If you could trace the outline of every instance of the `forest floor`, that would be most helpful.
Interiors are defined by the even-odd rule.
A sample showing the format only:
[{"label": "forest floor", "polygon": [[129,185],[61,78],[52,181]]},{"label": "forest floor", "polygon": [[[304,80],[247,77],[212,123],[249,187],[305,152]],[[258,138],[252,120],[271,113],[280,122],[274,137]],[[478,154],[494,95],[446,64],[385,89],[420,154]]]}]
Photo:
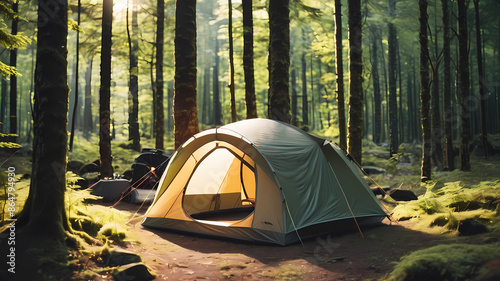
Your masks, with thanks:
[{"label": "forest floor", "polygon": [[[156,280],[353,280],[387,280],[402,258],[416,251],[429,248],[438,245],[463,244],[483,245],[500,241],[499,222],[498,218],[500,213],[485,209],[475,213],[448,209],[443,201],[429,208],[424,215],[409,204],[395,202],[386,198],[379,200],[391,214],[397,206],[403,206],[402,214],[406,204],[415,215],[412,219],[402,218],[398,221],[384,220],[380,226],[362,229],[362,233],[356,232],[341,234],[331,234],[314,238],[287,247],[240,242],[224,239],[217,239],[145,228],[139,224],[147,208],[127,203],[120,203],[114,208],[133,214],[134,219],[128,221],[127,235],[130,242],[121,248],[138,254],[157,276]],[[434,171],[434,182],[423,186],[419,181],[419,170],[415,164],[401,164],[401,159],[391,164],[391,160],[380,157],[380,148],[366,149],[366,162],[390,170],[392,165],[394,169],[391,173],[370,177],[370,181],[386,186],[411,190],[420,196],[416,204],[437,202],[429,190],[449,192],[446,188],[460,188],[458,197],[435,196],[447,200],[460,200],[477,203],[479,195],[473,194],[463,199],[461,195],[475,188],[481,188],[481,184],[486,182],[488,192],[499,194],[500,188],[498,169],[500,162],[500,156],[490,157],[487,161],[473,155],[473,168],[471,172],[442,172]],[[491,232],[470,236],[458,236],[457,224],[452,224],[451,220],[471,218],[489,222]],[[444,213],[448,221],[448,212],[451,223],[436,223]],[[453,255],[448,252],[442,255]],[[498,195],[495,200],[498,205]],[[478,264],[477,269],[484,264]]]},{"label": "forest floor", "polygon": [[[365,166],[372,166],[385,169],[386,173],[371,176],[366,178],[371,186],[389,186],[413,191],[420,199],[407,203],[398,203],[386,198],[380,200],[394,220],[385,219],[380,226],[362,229],[362,233],[358,232],[324,235],[285,247],[204,237],[144,228],[140,223],[148,206],[143,206],[122,202],[113,207],[109,204],[93,200],[73,208],[86,211],[81,214],[104,228],[99,220],[107,215],[110,220],[121,221],[126,236],[125,243],[112,244],[112,248],[125,250],[138,254],[156,276],[156,280],[362,280],[388,280],[404,257],[423,249],[428,249],[438,245],[485,245],[494,249],[500,249],[500,174],[500,156],[496,155],[486,160],[477,153],[472,154],[472,170],[468,172],[455,171],[445,172],[434,167],[432,183],[420,184],[419,145],[402,145],[398,157],[389,158],[387,149],[368,142],[364,147],[363,161]],[[16,189],[20,198],[27,195],[29,180],[30,164],[28,156],[13,158],[5,163],[6,167],[16,166]],[[471,217],[486,224],[490,232],[471,236],[458,236],[457,221]],[[90,262],[79,270],[91,270],[93,280],[112,280],[113,268],[107,268],[98,262]],[[126,170],[137,155],[117,146],[120,158],[119,169]],[[90,162],[97,156],[90,153],[94,148],[82,146],[72,159],[87,158],[81,162]],[[478,268],[484,268],[485,261],[471,265],[472,271],[466,277],[479,275]],[[447,280],[467,280],[472,278],[453,277]],[[494,256],[499,263],[496,270],[500,270],[500,256]],[[445,252],[442,256],[453,256],[454,252]],[[500,135],[495,138],[500,143]],[[460,267],[470,266],[470,262]],[[96,247],[95,252],[103,251]]]},{"label": "forest floor", "polygon": [[[391,223],[386,218],[380,226],[362,230],[363,236],[358,232],[339,235],[326,235],[307,240],[300,244],[290,245],[286,247],[238,242],[234,241],[201,237],[144,228],[138,223],[131,226],[127,233],[132,241],[124,249],[141,255],[143,260],[157,275],[156,280],[353,280],[378,280],[387,277],[401,257],[419,249],[430,247],[438,244],[456,242],[457,237],[433,235],[424,232],[412,230],[410,221]],[[138,206],[123,202],[115,207],[121,210],[135,212]],[[144,213],[143,209],[138,213]]]}]

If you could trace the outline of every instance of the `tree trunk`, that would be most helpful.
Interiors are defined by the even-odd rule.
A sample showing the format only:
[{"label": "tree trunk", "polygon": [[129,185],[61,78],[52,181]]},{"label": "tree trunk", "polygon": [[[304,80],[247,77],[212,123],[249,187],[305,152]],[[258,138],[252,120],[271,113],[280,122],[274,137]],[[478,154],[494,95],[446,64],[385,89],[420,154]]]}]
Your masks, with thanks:
[{"label": "tree trunk", "polygon": [[[39,12],[37,40],[37,55],[35,76],[34,119],[34,137],[31,182],[28,198],[21,216],[16,224],[20,241],[18,252],[20,261],[16,270],[16,277],[20,280],[26,280],[55,279],[64,277],[49,272],[51,262],[65,264],[69,253],[66,242],[67,235],[66,231],[69,227],[65,209],[66,169],[68,136],[67,135],[69,90],[67,80],[67,38],[68,32],[67,1],[58,1],[59,8],[51,14],[43,14]],[[51,3],[50,0],[38,0],[39,11]],[[41,259],[45,262],[43,267],[40,263]]]},{"label": "tree trunk", "polygon": [[451,64],[450,47],[449,24],[449,0],[441,0],[442,4],[443,18],[442,17],[443,25],[443,69],[444,67],[443,76],[444,83],[443,94],[444,129],[445,139],[445,148],[443,166],[443,170],[451,171],[455,169],[454,164],[454,153],[452,131],[452,123],[453,119],[451,97],[451,83],[450,62]]},{"label": "tree trunk", "polygon": [[[441,116],[440,96],[439,89],[440,85],[439,78],[439,64],[440,66],[439,58],[438,41],[439,43],[437,20],[437,15],[435,15],[435,42],[434,46],[435,58],[436,62],[432,70],[432,122],[432,132],[433,152],[432,152],[434,161],[437,166],[442,165],[443,156],[442,139]],[[435,3],[435,9],[437,12],[437,0]]]},{"label": "tree trunk", "polygon": [[484,90],[484,83],[485,79],[483,71],[483,61],[482,50],[480,21],[479,10],[479,0],[473,0],[474,4],[476,21],[475,19],[476,34],[477,54],[479,82],[480,104],[480,118],[481,138],[485,157],[488,158],[488,146],[487,131],[486,110],[485,101],[487,97],[486,96]]},{"label": "tree trunk", "polygon": [[289,83],[290,49],[290,38],[289,34],[290,30],[289,9],[289,0],[270,0],[268,12],[269,14],[269,27],[270,31],[269,42],[269,110],[268,114],[270,119],[279,120],[290,124],[290,106]]},{"label": "tree trunk", "polygon": [[113,0],[104,0],[103,5],[102,30],[101,64],[100,99],[100,110],[99,108],[100,118],[100,165],[101,177],[112,177],[113,171],[111,153],[111,137],[110,124],[111,120],[110,115],[110,98],[111,76],[111,59],[112,37],[113,2]]},{"label": "tree trunk", "polygon": [[246,119],[254,118],[258,117],[257,113],[256,98],[255,90],[254,71],[254,63],[253,34],[253,21],[252,4],[252,0],[242,0],[243,18],[243,36],[244,40],[243,61],[244,72],[245,86],[245,98],[247,113]]},{"label": "tree trunk", "polygon": [[198,124],[197,101],[197,93],[196,88],[197,84],[196,53],[196,0],[176,0],[176,8],[175,47],[175,82],[174,105],[175,147],[176,149],[191,137],[199,131]]},{"label": "tree trunk", "polygon": [[396,29],[392,21],[394,19],[395,15],[396,4],[395,0],[389,0],[389,12],[388,35],[388,55],[389,101],[389,118],[390,152],[390,156],[398,153],[399,142],[398,139],[398,129],[397,94],[397,84],[396,75],[397,71],[396,50],[397,39],[396,36]]},{"label": "tree trunk", "polygon": [[290,79],[291,87],[291,124],[295,126],[298,126],[298,104],[297,83],[297,72],[295,67],[293,67],[291,71],[291,75]]},{"label": "tree trunk", "polygon": [[155,148],[162,150],[164,149],[164,92],[163,69],[164,37],[164,0],[157,0],[157,14],[156,55],[156,64],[155,99]]},{"label": "tree trunk", "polygon": [[[17,75],[10,75],[10,100],[9,98],[10,105],[10,125],[9,130],[10,134],[17,134],[17,90]],[[17,49],[13,48],[10,52],[10,67],[17,67]],[[11,28],[12,30],[11,35],[17,35],[18,29],[18,19],[16,18],[12,20],[12,24]],[[18,11],[18,2],[14,1],[12,5],[12,9],[17,15]],[[10,136],[9,139],[12,142],[16,142],[17,138],[16,136]]]},{"label": "tree trunk", "polygon": [[430,104],[429,73],[429,55],[427,31],[428,20],[427,7],[428,5],[427,0],[419,0],[419,18],[420,28],[419,32],[420,52],[420,91],[421,111],[422,133],[422,154],[421,177],[421,181],[424,182],[431,179],[431,152],[432,147],[431,143],[432,139],[431,132]]},{"label": "tree trunk", "polygon": [[339,128],[339,145],[342,149],[347,150],[347,142],[346,123],[346,119],[344,97],[344,83],[343,60],[343,48],[342,41],[343,43],[342,28],[342,21],[341,0],[335,0],[335,53],[336,69],[337,77],[336,81],[337,97],[338,108]]},{"label": "tree trunk", "polygon": [[469,149],[470,135],[470,118],[469,75],[468,49],[467,20],[467,8],[465,0],[458,0],[458,17],[459,31],[458,35],[459,53],[459,75],[458,84],[460,109],[459,113],[461,117],[460,124],[461,129],[460,144],[460,169],[463,171],[468,171],[471,169],[470,164],[470,153]]},{"label": "tree trunk", "polygon": [[[71,125],[71,129],[69,145],[69,151],[72,151],[73,145],[75,128],[76,122],[78,105],[79,93],[79,50],[80,32],[81,31],[77,30],[76,39],[75,70],[75,75],[74,79],[75,83],[75,87],[74,91],[75,93],[75,97],[72,118]],[[81,11],[81,0],[78,0],[77,17],[77,22],[80,27]]]},{"label": "tree trunk", "polygon": [[362,154],[363,122],[363,85],[362,39],[362,26],[361,7],[360,0],[348,0],[349,47],[349,104],[348,144],[348,152],[357,163],[361,166]]},{"label": "tree trunk", "polygon": [[407,125],[405,116],[404,112],[403,101],[403,92],[402,79],[401,58],[399,45],[399,40],[396,39],[397,64],[398,77],[399,89],[399,107],[398,105],[399,112],[399,116],[398,120],[399,126],[399,142],[404,144],[405,140],[405,128]]},{"label": "tree trunk", "polygon": [[137,5],[137,0],[132,0],[132,31],[130,31],[129,20],[129,3],[127,0],[127,10],[126,21],[129,52],[129,84],[128,107],[128,126],[129,140],[132,140],[132,149],[136,151],[141,151],[138,114],[139,109],[138,86],[138,72],[139,74],[138,65],[138,38]]},{"label": "tree trunk", "polygon": [[229,22],[228,26],[229,44],[229,53],[230,75],[230,86],[229,84],[230,92],[231,114],[231,118],[232,122],[236,122],[237,120],[236,105],[235,99],[234,72],[235,72],[234,67],[234,59],[233,52],[234,54],[233,46],[233,42],[232,19],[232,5],[231,0],[228,0],[228,11],[229,15],[228,16]]},{"label": "tree trunk", "polygon": [[7,90],[8,92],[7,78],[2,76],[1,78],[0,76],[1,82],[1,92],[0,111],[0,132],[4,132],[4,127],[6,111],[7,103]]},{"label": "tree trunk", "polygon": [[372,80],[373,84],[374,104],[374,125],[373,142],[376,144],[380,144],[381,140],[381,103],[380,80],[378,66],[378,27],[373,25],[373,29],[371,34],[372,46],[372,55],[370,56],[372,60]]},{"label": "tree trunk", "polygon": [[221,125],[223,124],[220,98],[219,79],[219,66],[220,60],[218,55],[219,49],[219,43],[216,35],[215,37],[215,45],[214,56],[215,64],[213,70],[213,79],[212,83],[213,89],[213,104],[214,112],[213,110],[214,118],[214,125]]},{"label": "tree trunk", "polygon": [[93,58],[88,59],[88,65],[87,70],[85,74],[85,80],[86,82],[85,87],[85,91],[84,114],[84,138],[89,139],[91,133],[94,132],[93,124],[92,107],[92,95],[91,97],[92,91],[92,70]]},{"label": "tree trunk", "polygon": [[[306,56],[305,47],[303,47],[302,49],[301,62],[301,69],[302,91],[302,125],[305,126],[309,125],[309,106],[308,102],[307,83],[307,69]],[[305,46],[305,33],[303,29],[302,32],[302,38]]]}]

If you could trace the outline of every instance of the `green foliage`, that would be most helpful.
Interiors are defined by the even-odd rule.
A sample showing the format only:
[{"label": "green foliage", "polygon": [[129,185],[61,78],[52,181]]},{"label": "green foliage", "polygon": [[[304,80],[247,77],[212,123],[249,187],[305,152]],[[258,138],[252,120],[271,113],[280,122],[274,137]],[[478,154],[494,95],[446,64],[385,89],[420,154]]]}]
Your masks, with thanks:
[{"label": "green foliage", "polygon": [[[31,43],[31,40],[27,37],[21,34],[13,35],[9,33],[5,30],[7,26],[2,18],[0,20],[0,46],[10,50],[15,49],[22,49]],[[1,1],[0,4],[0,14],[4,15],[6,19],[14,20],[15,19],[20,20],[18,19],[25,20],[20,17],[11,9],[7,5],[8,2]],[[12,76],[10,75],[20,76],[20,74],[15,67],[7,65],[0,61],[0,75],[3,76]]]},{"label": "green foliage", "polygon": [[82,32],[83,30],[79,24],[78,26],[78,24],[75,20],[69,19],[68,20],[68,28],[73,31],[78,32]]},{"label": "green foliage", "polygon": [[486,263],[492,260],[500,259],[500,243],[494,243],[496,244],[484,245],[455,244],[447,245],[441,245],[414,252],[404,257],[397,265],[388,280],[395,281],[439,280],[469,280],[476,276],[480,273],[479,269]]},{"label": "green foliage", "polygon": [[81,178],[70,172],[67,175],[68,187],[66,193],[67,211],[69,220],[73,229],[78,231],[82,231],[90,235],[96,237],[103,242],[110,241],[117,243],[124,243],[126,236],[126,231],[128,227],[126,224],[130,215],[113,208],[99,205],[89,205],[88,202],[99,200],[101,197],[90,194],[92,190],[88,189],[78,190],[73,188],[72,183]]},{"label": "green foliage", "polygon": [[393,211],[393,217],[398,220],[403,220],[412,219],[418,220],[416,224],[416,228],[420,228],[424,231],[432,231],[427,228],[432,227],[443,228],[443,231],[452,230],[456,230],[459,220],[470,219],[478,219],[486,223],[493,228],[500,227],[500,222],[498,217],[500,201],[498,194],[500,194],[500,181],[490,181],[467,187],[463,185],[460,181],[446,183],[442,186],[438,186],[434,181],[432,184],[427,185],[427,190],[425,194],[419,196],[418,200],[402,203],[395,207]]}]

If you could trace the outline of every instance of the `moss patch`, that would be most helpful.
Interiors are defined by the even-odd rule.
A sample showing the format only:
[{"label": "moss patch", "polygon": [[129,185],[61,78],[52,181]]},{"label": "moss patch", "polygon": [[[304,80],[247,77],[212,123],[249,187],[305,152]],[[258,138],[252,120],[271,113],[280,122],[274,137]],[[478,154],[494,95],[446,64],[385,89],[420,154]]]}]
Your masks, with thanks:
[{"label": "moss patch", "polygon": [[475,245],[461,244],[441,245],[414,252],[409,255],[404,257],[391,274],[389,280],[396,281],[441,280],[468,280],[480,274],[481,267],[490,261],[500,259],[500,243],[486,245]]}]

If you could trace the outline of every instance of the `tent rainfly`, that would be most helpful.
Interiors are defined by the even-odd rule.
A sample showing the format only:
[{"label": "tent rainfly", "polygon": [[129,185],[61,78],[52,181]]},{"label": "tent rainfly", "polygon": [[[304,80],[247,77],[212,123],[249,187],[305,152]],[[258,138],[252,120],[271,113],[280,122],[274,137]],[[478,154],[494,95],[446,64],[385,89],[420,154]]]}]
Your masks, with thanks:
[{"label": "tent rainfly", "polygon": [[327,141],[316,138],[291,125],[268,119],[249,119],[202,132],[189,139],[176,151],[160,181],[153,203],[148,210],[142,223],[145,227],[174,230],[199,234],[284,245],[294,243],[304,238],[341,230],[348,227],[378,223],[387,215],[361,175],[359,170],[339,148]]}]

